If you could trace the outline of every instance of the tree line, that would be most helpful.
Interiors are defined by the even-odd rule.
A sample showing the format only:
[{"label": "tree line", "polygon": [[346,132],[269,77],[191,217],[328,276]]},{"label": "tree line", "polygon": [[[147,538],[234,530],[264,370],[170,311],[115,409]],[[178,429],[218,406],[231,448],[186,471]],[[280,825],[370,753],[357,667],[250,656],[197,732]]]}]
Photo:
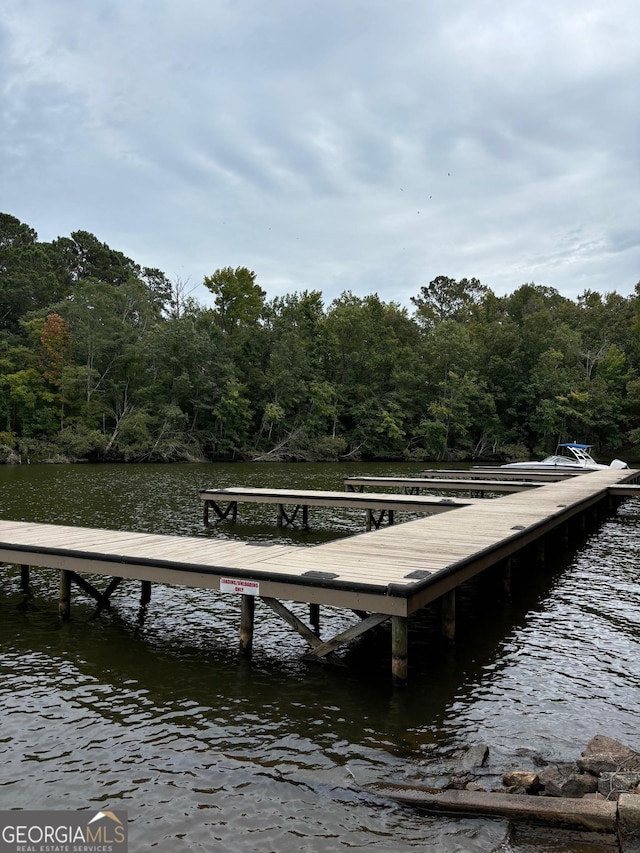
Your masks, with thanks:
[{"label": "tree line", "polygon": [[373,294],[361,298],[348,291],[325,306],[321,292],[305,290],[268,300],[252,271],[243,267],[218,269],[203,280],[213,299],[208,306],[187,295],[184,283],[170,280],[161,270],[141,266],[83,230],[43,243],[32,228],[7,213],[0,216],[0,461],[44,460],[149,461],[252,459],[371,459],[440,460],[521,458],[553,450],[558,440],[585,440],[606,456],[623,447],[630,454],[640,443],[640,283],[632,296],[586,291],[573,302],[552,288],[529,283],[500,298],[477,279],[437,277],[411,298],[411,310]]}]

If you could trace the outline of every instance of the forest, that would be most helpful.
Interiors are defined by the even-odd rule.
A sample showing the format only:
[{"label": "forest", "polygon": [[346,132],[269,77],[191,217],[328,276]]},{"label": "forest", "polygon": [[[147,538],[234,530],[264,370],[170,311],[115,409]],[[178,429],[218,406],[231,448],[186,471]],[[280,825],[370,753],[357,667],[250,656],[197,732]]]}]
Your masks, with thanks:
[{"label": "forest", "polygon": [[640,443],[640,283],[631,296],[586,291],[574,302],[548,286],[524,283],[508,296],[497,296],[476,278],[457,280],[441,275],[419,288],[409,309],[375,294],[359,297],[347,291],[325,306],[321,292],[305,290],[269,299],[252,270],[222,266],[203,279],[212,299],[207,306],[188,295],[184,281],[171,281],[161,270],[142,266],[83,230],[42,243],[34,229],[10,214],[0,215],[0,462],[77,461],[326,460],[369,459],[433,461],[522,459],[552,451],[559,440],[576,440],[593,444],[599,457],[638,458]]}]

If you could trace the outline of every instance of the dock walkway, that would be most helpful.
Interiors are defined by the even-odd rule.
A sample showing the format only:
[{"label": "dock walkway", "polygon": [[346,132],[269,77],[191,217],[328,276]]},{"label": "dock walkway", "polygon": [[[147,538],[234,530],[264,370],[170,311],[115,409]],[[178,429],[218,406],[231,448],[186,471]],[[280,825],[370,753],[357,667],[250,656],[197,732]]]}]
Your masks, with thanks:
[{"label": "dock walkway", "polygon": [[[301,509],[303,528],[308,528],[308,510],[309,506],[365,509],[366,530],[378,529],[385,517],[393,525],[394,511],[415,512],[432,514],[448,511],[473,504],[474,499],[461,499],[380,493],[352,493],[341,491],[299,490],[245,487],[229,487],[225,488],[200,490],[199,495],[204,504],[204,523],[209,523],[209,511],[211,507],[220,520],[237,518],[237,506],[239,502],[275,504],[277,508],[277,527],[293,525]],[[286,506],[293,506],[292,510],[287,511]],[[380,513],[376,518],[374,512]]]},{"label": "dock walkway", "polygon": [[591,472],[584,470],[560,469],[506,469],[499,466],[479,466],[466,469],[426,469],[420,472],[420,477],[425,478],[470,479],[487,479],[503,481],[518,480],[548,483],[580,476]]},{"label": "dock walkway", "polygon": [[543,483],[539,481],[513,480],[500,481],[495,479],[465,478],[460,478],[396,477],[344,476],[343,481],[346,490],[352,492],[363,492],[367,488],[395,488],[408,495],[418,495],[424,492],[453,491],[469,491],[471,496],[476,495],[483,497],[486,492],[493,493],[503,493],[516,492],[538,487]]},{"label": "dock walkway", "polygon": [[[559,533],[568,538],[572,524],[596,523],[629,495],[639,493],[640,470],[603,470],[488,500],[477,501],[446,512],[307,548],[287,545],[264,546],[198,537],[169,536],[4,520],[0,521],[0,560],[26,567],[42,566],[61,570],[59,606],[62,617],[68,617],[72,580],[104,604],[121,578],[143,581],[143,596],[151,582],[201,588],[242,595],[240,651],[250,652],[255,601],[258,597],[302,635],[311,648],[306,658],[330,657],[338,646],[391,617],[392,625],[392,671],[395,684],[407,681],[408,617],[437,598],[443,601],[443,630],[451,636],[455,625],[455,588],[489,567],[502,563],[535,541],[541,554],[548,533]],[[358,613],[361,621],[340,635],[324,642],[283,604],[282,600],[349,609]],[[82,578],[80,572],[114,578],[103,594]]]}]

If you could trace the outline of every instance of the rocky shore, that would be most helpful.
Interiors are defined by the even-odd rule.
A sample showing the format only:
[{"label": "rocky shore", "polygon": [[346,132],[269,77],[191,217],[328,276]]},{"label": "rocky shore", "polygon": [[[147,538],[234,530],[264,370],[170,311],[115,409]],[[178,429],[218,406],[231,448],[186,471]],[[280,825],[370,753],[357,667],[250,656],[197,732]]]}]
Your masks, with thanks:
[{"label": "rocky shore", "polygon": [[509,770],[496,777],[489,766],[489,746],[476,744],[455,756],[456,765],[446,777],[441,766],[422,780],[430,784],[369,784],[366,789],[370,792],[433,812],[502,817],[514,822],[521,821],[609,834],[624,853],[640,853],[640,754],[627,746],[600,733],[590,740],[583,752],[573,763],[548,762],[540,756],[530,756],[531,768]]},{"label": "rocky shore", "polygon": [[[589,742],[579,758],[573,763],[552,763],[536,755],[532,761],[541,767],[537,771],[517,769],[503,773],[501,786],[490,788],[492,792],[578,799],[586,798],[616,801],[623,792],[640,794],[640,753],[619,742],[604,735],[596,735]],[[473,772],[474,766],[458,775],[454,775],[444,787],[479,791],[486,790]],[[468,769],[470,760],[478,768],[484,767],[489,755],[489,748],[484,746],[469,748],[466,764]]]}]

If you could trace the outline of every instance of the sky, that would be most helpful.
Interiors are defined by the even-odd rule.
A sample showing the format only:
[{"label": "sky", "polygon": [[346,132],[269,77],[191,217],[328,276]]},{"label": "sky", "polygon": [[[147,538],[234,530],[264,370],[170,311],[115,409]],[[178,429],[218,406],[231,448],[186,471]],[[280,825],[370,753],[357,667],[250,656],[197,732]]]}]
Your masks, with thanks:
[{"label": "sky", "polygon": [[476,278],[502,296],[529,282],[552,287],[573,300],[586,290],[631,294],[640,278],[640,5],[637,0],[229,0],[0,0],[0,210],[32,226],[44,242],[83,229],[144,266],[156,267],[202,302],[210,295],[201,280],[223,266],[249,267],[269,298],[307,290],[321,290],[326,305],[345,291],[405,304],[436,276]]}]

